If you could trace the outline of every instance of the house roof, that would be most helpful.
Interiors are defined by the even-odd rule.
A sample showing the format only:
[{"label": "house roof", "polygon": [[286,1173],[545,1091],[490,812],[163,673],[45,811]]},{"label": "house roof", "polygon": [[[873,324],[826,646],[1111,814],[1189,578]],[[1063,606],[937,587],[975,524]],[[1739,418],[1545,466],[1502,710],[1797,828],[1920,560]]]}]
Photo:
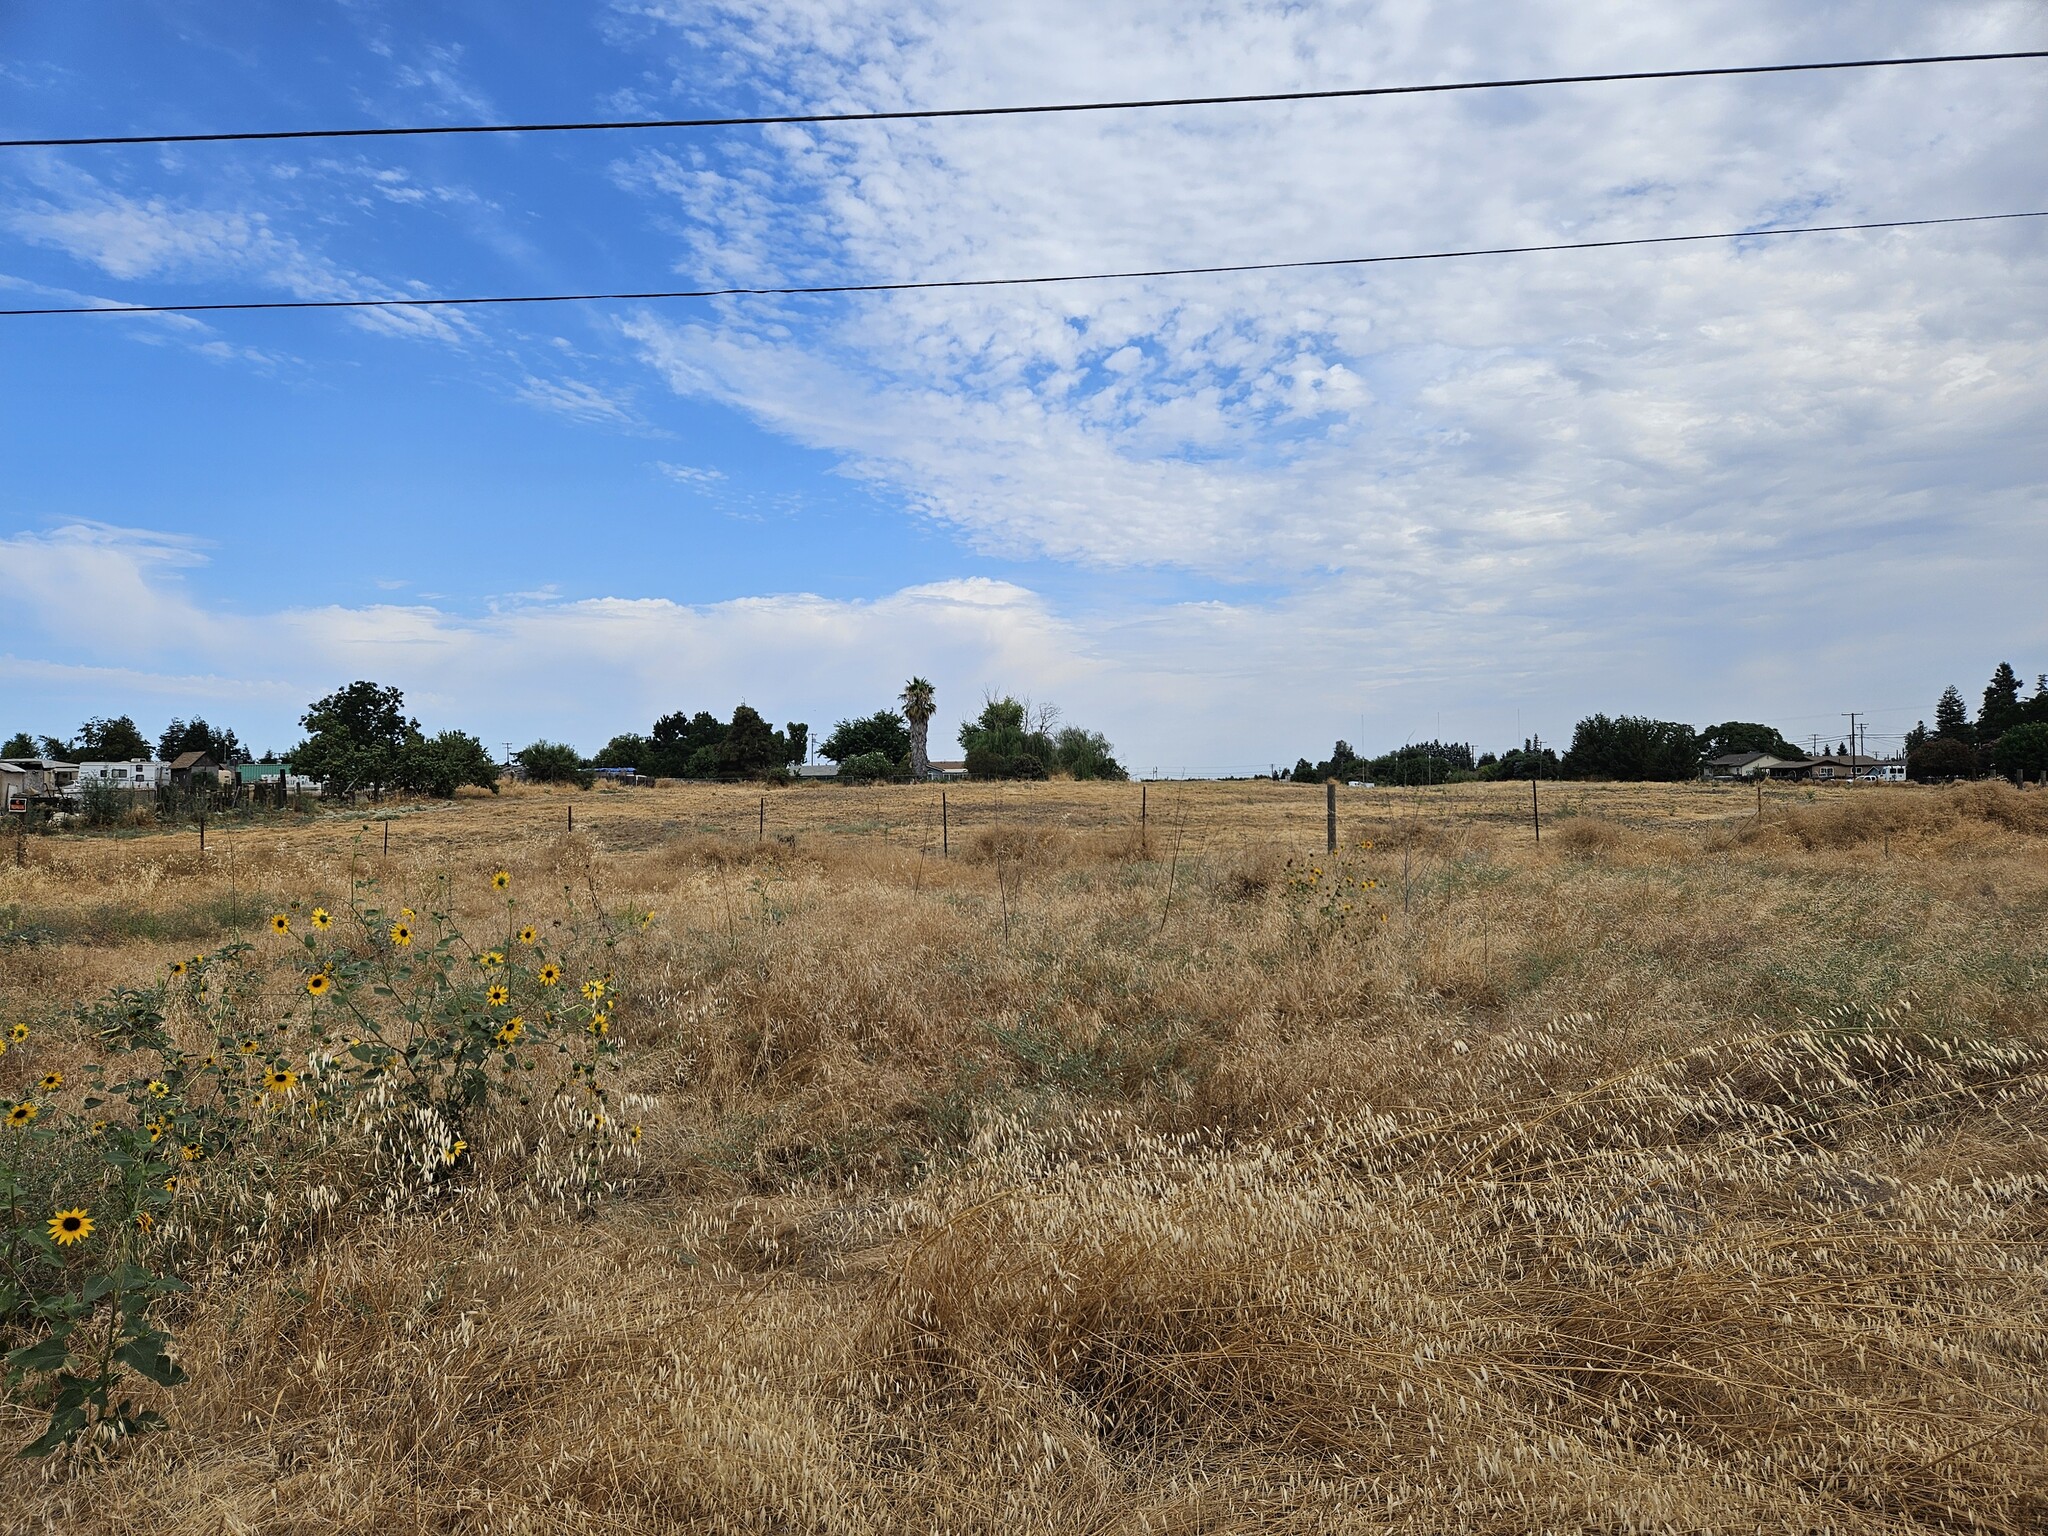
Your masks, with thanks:
[{"label": "house roof", "polygon": [[1781,761],[1771,754],[1760,751],[1746,751],[1725,754],[1709,760],[1709,766],[1734,768],[1748,765],[1762,759],[1769,758],[1772,762]]},{"label": "house roof", "polygon": [[14,767],[17,771],[34,772],[76,769],[76,764],[45,758],[28,757],[5,760],[9,766]]},{"label": "house roof", "polygon": [[169,764],[173,772],[192,769],[201,766],[217,766],[209,753],[194,750],[182,753]]}]

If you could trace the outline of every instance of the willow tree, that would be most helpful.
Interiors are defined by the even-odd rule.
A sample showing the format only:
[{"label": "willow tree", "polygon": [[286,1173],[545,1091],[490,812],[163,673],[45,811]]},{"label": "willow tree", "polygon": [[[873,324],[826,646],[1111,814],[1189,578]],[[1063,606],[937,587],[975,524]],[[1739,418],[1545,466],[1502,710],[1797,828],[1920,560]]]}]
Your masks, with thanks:
[{"label": "willow tree", "polygon": [[930,769],[928,753],[928,726],[935,712],[935,690],[932,683],[915,675],[905,686],[900,696],[903,712],[911,730],[910,767],[912,778],[920,781],[927,777]]}]

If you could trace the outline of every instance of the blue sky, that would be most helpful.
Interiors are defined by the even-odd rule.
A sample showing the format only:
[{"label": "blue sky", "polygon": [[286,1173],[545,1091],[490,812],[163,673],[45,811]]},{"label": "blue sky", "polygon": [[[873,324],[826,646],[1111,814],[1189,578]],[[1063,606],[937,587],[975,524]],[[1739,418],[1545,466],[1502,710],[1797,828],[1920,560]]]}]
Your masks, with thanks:
[{"label": "blue sky", "polygon": [[[358,675],[401,685],[428,724],[595,746],[672,708],[758,707],[819,725],[884,703],[913,670],[938,682],[945,728],[993,688],[1052,700],[1113,738],[1136,767],[1241,767],[1436,734],[1496,747],[1600,709],[1838,733],[1848,707],[1901,732],[1950,680],[1974,693],[1997,660],[2047,669],[2048,229],[2013,225],[1696,248],[1036,290],[400,314],[0,321],[0,729],[66,733],[88,714],[207,714],[259,745],[287,745],[306,700]],[[2038,63],[1758,81],[1587,88],[1447,99],[872,127],[0,152],[0,296],[14,303],[450,294],[976,275],[1265,259],[2048,207],[2048,95]],[[1289,89],[1524,74],[2048,46],[2048,18],[2033,4],[1255,4],[1201,10],[1152,0],[687,3],[235,6],[188,2],[93,9],[0,4],[0,136],[736,113]]]}]

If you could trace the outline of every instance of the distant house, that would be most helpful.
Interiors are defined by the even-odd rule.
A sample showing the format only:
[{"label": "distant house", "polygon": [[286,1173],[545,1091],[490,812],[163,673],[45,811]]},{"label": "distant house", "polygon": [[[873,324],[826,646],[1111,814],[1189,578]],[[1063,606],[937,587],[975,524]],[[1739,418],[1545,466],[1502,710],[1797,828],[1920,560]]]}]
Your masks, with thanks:
[{"label": "distant house", "polygon": [[10,761],[0,760],[0,810],[9,813],[25,813],[27,809],[26,770]]},{"label": "distant house", "polygon": [[931,760],[929,764],[929,777],[933,779],[965,779],[968,775],[966,762],[959,760]]},{"label": "distant house", "polygon": [[1781,763],[1769,771],[1773,778],[1819,781],[1847,782],[1853,779],[1869,780],[1879,777],[1879,770],[1885,766],[1883,761],[1871,756],[1856,754],[1828,754],[1813,758]]},{"label": "distant house", "polygon": [[9,810],[24,811],[33,801],[61,797],[75,781],[79,772],[78,765],[42,758],[16,758],[5,760],[6,775],[4,789]]},{"label": "distant house", "polygon": [[216,785],[220,782],[219,766],[209,753],[202,751],[188,751],[179,756],[169,764],[169,779],[173,786],[190,789],[195,782],[210,786]]},{"label": "distant house", "polygon": [[1770,775],[1773,771],[1785,765],[1787,760],[1758,750],[1724,754],[1709,760],[1706,765],[1713,777],[1747,779]]},{"label": "distant house", "polygon": [[153,791],[169,783],[170,764],[151,760],[129,760],[120,762],[86,762],[80,764],[74,790],[90,784],[100,784],[116,789],[132,791]]},{"label": "distant house", "polygon": [[801,764],[794,769],[796,777],[804,779],[823,779],[836,777],[840,771],[837,762],[826,761],[822,762]]}]

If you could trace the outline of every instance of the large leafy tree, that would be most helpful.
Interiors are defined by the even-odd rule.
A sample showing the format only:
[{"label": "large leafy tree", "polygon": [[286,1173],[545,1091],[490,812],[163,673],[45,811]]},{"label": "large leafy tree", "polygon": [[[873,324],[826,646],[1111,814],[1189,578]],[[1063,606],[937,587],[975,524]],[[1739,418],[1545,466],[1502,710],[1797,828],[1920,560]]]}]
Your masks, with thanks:
[{"label": "large leafy tree", "polygon": [[883,710],[862,719],[840,720],[819,748],[819,754],[843,765],[851,757],[880,753],[894,765],[912,756],[913,738],[904,717],[893,711]]},{"label": "large leafy tree", "polygon": [[1114,758],[1112,745],[1102,733],[1068,725],[1054,735],[1054,766],[1078,780],[1126,781],[1129,776],[1127,770]]},{"label": "large leafy tree", "polygon": [[30,758],[38,755],[37,741],[27,733],[18,731],[0,745],[0,758]]},{"label": "large leafy tree", "polygon": [[[595,773],[573,746],[541,740],[530,744],[516,755],[529,781],[540,783],[571,783],[588,790],[595,781]],[[638,766],[629,762],[616,766]]]},{"label": "large leafy tree", "polygon": [[2033,775],[2048,772],[2048,723],[2028,722],[2012,726],[2004,732],[1992,749],[1993,764],[2001,773]]},{"label": "large leafy tree", "polygon": [[651,777],[659,775],[660,769],[657,764],[657,753],[649,737],[635,733],[623,733],[613,737],[592,759],[592,765],[597,768],[631,769]]},{"label": "large leafy tree", "polygon": [[1632,781],[1677,781],[1696,777],[1699,772],[1699,738],[1689,725],[1640,717],[1610,717],[1598,713],[1579,721],[1561,767],[1567,776]]},{"label": "large leafy tree", "polygon": [[1804,754],[1774,727],[1756,722],[1728,721],[1707,728],[1700,733],[1700,751],[1704,759],[1749,752],[1759,752],[1787,760],[1801,759]]},{"label": "large leafy tree", "polygon": [[758,777],[787,765],[787,738],[773,729],[759,712],[745,703],[736,707],[718,751],[717,761],[721,776],[739,778]]},{"label": "large leafy tree", "polygon": [[958,739],[965,753],[967,770],[975,777],[998,779],[1041,779],[1048,776],[1048,765],[1054,760],[1056,750],[1052,740],[1043,730],[1033,731],[1027,726],[1027,706],[1013,697],[987,698],[982,713],[974,720],[962,724]]},{"label": "large leafy tree", "polygon": [[913,676],[905,685],[900,697],[904,718],[908,723],[910,734],[909,752],[911,777],[920,781],[929,775],[928,734],[929,724],[935,713],[935,690],[933,684],[920,676]]},{"label": "large leafy tree", "polygon": [[151,746],[130,717],[124,715],[110,719],[96,717],[83,722],[68,750],[79,761],[122,762],[148,758]]},{"label": "large leafy tree", "polygon": [[403,695],[399,689],[359,680],[315,702],[300,721],[309,736],[291,755],[296,770],[323,780],[332,788],[347,791],[371,787],[400,787],[401,759],[408,745],[421,738],[418,722],[405,714]]},{"label": "large leafy tree", "polygon": [[395,786],[410,792],[444,797],[451,797],[459,786],[472,785],[498,793],[499,767],[480,740],[470,734],[451,729],[427,738],[415,731],[398,754]]},{"label": "large leafy tree", "polygon": [[1919,782],[1932,782],[1955,778],[1973,778],[1978,768],[1976,751],[1969,743],[1947,736],[1935,735],[1907,753],[1907,773],[1909,778]]},{"label": "large leafy tree", "polygon": [[[691,715],[676,711],[655,720],[648,739],[652,751],[649,763],[632,765],[651,775],[680,778],[688,777],[707,778],[716,776],[718,769],[717,752],[728,727],[708,711],[699,711]],[[623,764],[604,764],[608,766],[627,766]]]}]

